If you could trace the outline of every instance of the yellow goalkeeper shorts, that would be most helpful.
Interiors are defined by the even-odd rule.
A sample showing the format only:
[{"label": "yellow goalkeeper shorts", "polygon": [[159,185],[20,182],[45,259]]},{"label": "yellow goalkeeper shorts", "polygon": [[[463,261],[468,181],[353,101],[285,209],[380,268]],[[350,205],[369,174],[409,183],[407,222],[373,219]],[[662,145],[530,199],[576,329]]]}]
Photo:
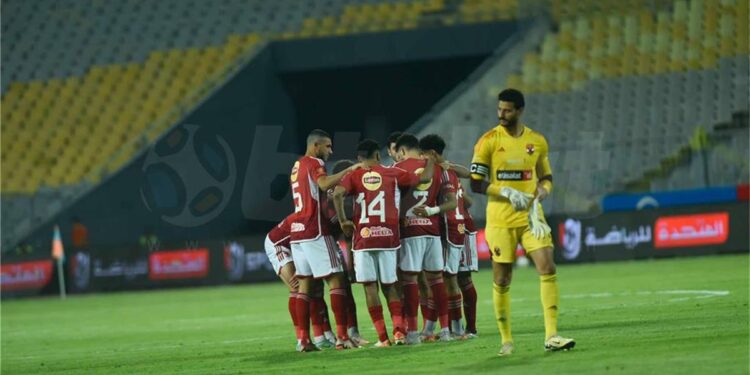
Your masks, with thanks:
[{"label": "yellow goalkeeper shorts", "polygon": [[552,238],[550,234],[540,240],[534,237],[529,226],[510,228],[488,227],[485,230],[486,239],[492,256],[492,260],[497,263],[513,263],[516,258],[516,249],[519,242],[528,254],[543,248],[553,248]]}]

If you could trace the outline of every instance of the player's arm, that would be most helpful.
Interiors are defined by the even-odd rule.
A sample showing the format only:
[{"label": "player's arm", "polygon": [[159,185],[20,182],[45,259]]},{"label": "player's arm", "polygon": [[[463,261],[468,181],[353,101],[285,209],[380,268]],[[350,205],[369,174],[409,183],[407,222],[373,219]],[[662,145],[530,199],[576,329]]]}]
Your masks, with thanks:
[{"label": "player's arm", "polygon": [[470,169],[464,166],[459,164],[455,164],[448,161],[440,165],[447,170],[452,170],[456,174],[458,178],[465,179],[471,178],[471,173]]},{"label": "player's arm", "polygon": [[347,192],[345,187],[339,185],[334,189],[333,196],[334,207],[337,215],[338,221],[346,237],[350,237],[353,231],[353,223],[346,217],[344,205],[344,198]]},{"label": "player's arm", "polygon": [[318,186],[321,190],[326,191],[338,184],[342,179],[346,175],[351,172],[362,167],[362,163],[357,163],[335,174],[331,175],[327,175],[323,173],[316,179]]},{"label": "player's arm", "polygon": [[463,194],[464,204],[464,208],[468,210],[474,203],[474,200],[471,195],[464,191]]},{"label": "player's arm", "polygon": [[537,162],[536,169],[538,179],[537,194],[536,194],[540,201],[544,200],[551,192],[553,187],[552,172],[548,155],[548,146],[546,140],[545,140],[541,149],[540,157]]},{"label": "player's arm", "polygon": [[493,188],[489,182],[492,156],[492,150],[494,142],[494,137],[491,133],[487,133],[478,140],[474,148],[474,154],[472,158],[472,163],[470,167],[470,176],[471,180],[470,185],[472,192],[480,194],[499,196],[499,188]]}]

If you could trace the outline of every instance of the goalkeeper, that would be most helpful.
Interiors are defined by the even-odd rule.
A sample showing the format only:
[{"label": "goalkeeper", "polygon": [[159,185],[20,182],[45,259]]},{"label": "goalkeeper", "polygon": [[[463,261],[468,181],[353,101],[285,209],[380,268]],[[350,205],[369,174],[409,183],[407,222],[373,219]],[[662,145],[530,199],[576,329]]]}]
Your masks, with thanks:
[{"label": "goalkeeper", "polygon": [[523,94],[516,89],[505,89],[498,96],[498,110],[499,125],[483,135],[476,143],[471,168],[471,185],[473,192],[488,195],[486,215],[486,238],[492,255],[494,284],[492,289],[495,314],[502,341],[500,356],[511,355],[514,349],[511,327],[510,288],[517,244],[521,243],[533,261],[540,276],[542,306],[546,333],[544,345],[546,351],[565,350],[575,347],[575,340],[557,336],[557,323],[559,295],[550,227],[546,223],[540,202],[552,191],[552,173],[548,157],[548,145],[544,136],[518,122],[525,106]]}]

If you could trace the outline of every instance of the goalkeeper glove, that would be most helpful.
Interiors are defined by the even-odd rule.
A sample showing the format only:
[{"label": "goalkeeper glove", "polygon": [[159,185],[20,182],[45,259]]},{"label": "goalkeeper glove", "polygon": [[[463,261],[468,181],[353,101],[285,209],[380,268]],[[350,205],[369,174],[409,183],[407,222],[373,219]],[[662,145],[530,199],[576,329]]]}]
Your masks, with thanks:
[{"label": "goalkeeper glove", "polygon": [[536,239],[542,239],[551,234],[551,229],[543,219],[543,218],[539,211],[540,204],[537,197],[537,199],[534,199],[530,208],[528,216],[529,223],[532,234]]},{"label": "goalkeeper glove", "polygon": [[529,203],[534,197],[533,195],[519,191],[510,187],[503,187],[500,192],[500,195],[508,199],[515,211],[521,211],[525,210],[529,207]]}]

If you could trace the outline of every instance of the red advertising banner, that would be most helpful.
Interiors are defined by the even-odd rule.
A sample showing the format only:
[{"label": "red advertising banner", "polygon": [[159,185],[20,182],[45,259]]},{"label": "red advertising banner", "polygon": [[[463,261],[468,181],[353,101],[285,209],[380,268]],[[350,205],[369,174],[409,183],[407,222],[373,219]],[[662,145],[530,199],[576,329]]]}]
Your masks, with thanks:
[{"label": "red advertising banner", "polygon": [[53,260],[41,260],[35,261],[16,263],[4,264],[0,265],[0,290],[5,291],[12,291],[28,289],[39,289],[47,285],[51,280],[53,269]]},{"label": "red advertising banner", "polygon": [[667,216],[660,217],[656,220],[655,229],[656,234],[654,244],[656,248],[664,248],[707,245],[714,244],[722,244],[727,241],[729,234],[729,212],[716,212],[712,213],[685,215]]},{"label": "red advertising banner", "polygon": [[200,248],[193,250],[159,251],[149,255],[149,279],[154,280],[204,278],[207,276],[209,268],[209,252],[207,248]]},{"label": "red advertising banner", "polygon": [[490,260],[491,256],[488,243],[487,244],[485,230],[480,228],[477,232],[476,237],[477,246],[478,260]]}]

